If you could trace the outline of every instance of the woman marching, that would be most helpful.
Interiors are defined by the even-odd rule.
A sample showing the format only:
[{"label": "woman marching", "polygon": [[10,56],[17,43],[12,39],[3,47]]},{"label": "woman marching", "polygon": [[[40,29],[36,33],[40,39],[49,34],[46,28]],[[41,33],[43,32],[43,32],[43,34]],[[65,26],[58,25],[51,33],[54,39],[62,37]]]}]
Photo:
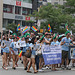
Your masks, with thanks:
[{"label": "woman marching", "polygon": [[[25,54],[28,47],[29,49],[29,41],[28,43],[29,39],[27,36],[24,41],[26,45],[26,46],[23,47],[22,54],[23,60],[24,70],[27,70],[27,66],[29,61],[26,55]],[[29,59],[30,59],[30,58],[29,57]]]},{"label": "woman marching", "polygon": [[19,53],[19,49],[17,48],[16,47],[17,39],[18,38],[14,37],[14,40],[10,45],[11,52],[13,61],[13,65],[12,69],[14,69],[15,70],[17,66],[18,68],[18,64],[17,63],[19,58],[18,53]]},{"label": "woman marching", "polygon": [[[6,70],[8,70],[7,65],[9,65],[9,58],[8,60],[9,52],[9,48],[6,42],[8,42],[9,41],[7,35],[5,35],[4,40],[2,42],[2,47],[3,51],[4,61],[3,68]],[[4,68],[4,66],[5,66],[5,67]]]},{"label": "woman marching", "polygon": [[37,73],[38,72],[35,67],[35,59],[36,51],[36,47],[35,49],[37,38],[35,37],[34,36],[31,40],[31,42],[30,47],[32,52],[31,57],[31,62],[27,70],[27,72],[31,72],[29,71],[31,66],[33,67],[34,73]]},{"label": "woman marching", "polygon": [[[60,43],[58,41],[58,37],[56,33],[55,36],[53,38],[53,42],[51,42],[51,45],[58,46],[56,45],[60,45]],[[52,64],[52,71],[56,71],[57,69],[56,68],[56,64]]]}]

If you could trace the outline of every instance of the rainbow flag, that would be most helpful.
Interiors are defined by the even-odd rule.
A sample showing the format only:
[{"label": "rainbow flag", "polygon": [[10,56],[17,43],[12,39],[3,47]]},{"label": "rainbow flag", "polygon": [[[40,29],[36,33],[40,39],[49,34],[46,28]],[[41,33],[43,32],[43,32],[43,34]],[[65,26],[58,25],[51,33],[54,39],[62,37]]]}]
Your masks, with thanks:
[{"label": "rainbow flag", "polygon": [[68,24],[66,22],[65,26],[67,31],[70,30],[68,28]]},{"label": "rainbow flag", "polygon": [[32,26],[31,29],[35,32],[38,30],[35,26]]},{"label": "rainbow flag", "polygon": [[22,55],[22,51],[20,51],[19,56],[20,58]]},{"label": "rainbow flag", "polygon": [[28,27],[26,26],[23,31],[22,34],[26,33],[28,31]]},{"label": "rainbow flag", "polygon": [[48,31],[52,32],[52,30],[50,24],[48,24]]},{"label": "rainbow flag", "polygon": [[20,37],[18,41],[21,41],[21,39]]},{"label": "rainbow flag", "polygon": [[17,29],[17,31],[20,31],[20,29],[21,31],[20,24],[18,24]]}]

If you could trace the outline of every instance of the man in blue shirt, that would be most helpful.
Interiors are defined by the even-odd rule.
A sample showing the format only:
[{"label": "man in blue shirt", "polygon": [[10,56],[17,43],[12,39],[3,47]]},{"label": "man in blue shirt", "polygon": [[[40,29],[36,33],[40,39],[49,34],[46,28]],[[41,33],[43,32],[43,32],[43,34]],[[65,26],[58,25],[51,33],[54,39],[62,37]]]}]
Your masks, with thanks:
[{"label": "man in blue shirt", "polygon": [[62,38],[61,42],[62,50],[62,67],[64,70],[64,65],[63,65],[66,59],[66,69],[69,70],[70,69],[68,65],[69,65],[69,57],[68,59],[69,55],[69,46],[71,41],[70,38],[70,31],[66,31],[65,35],[67,36],[63,38]]}]

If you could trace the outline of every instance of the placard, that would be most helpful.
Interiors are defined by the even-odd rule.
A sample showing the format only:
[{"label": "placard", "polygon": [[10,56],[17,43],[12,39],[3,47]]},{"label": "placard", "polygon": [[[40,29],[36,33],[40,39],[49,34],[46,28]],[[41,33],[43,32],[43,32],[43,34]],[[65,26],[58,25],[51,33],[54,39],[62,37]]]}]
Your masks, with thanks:
[{"label": "placard", "polygon": [[25,47],[26,45],[25,41],[20,41],[21,45],[21,47]]},{"label": "placard", "polygon": [[61,63],[61,59],[62,53],[61,46],[53,46],[47,45],[43,45],[42,48],[42,52],[45,64],[46,65],[54,64],[58,64]]},{"label": "placard", "polygon": [[75,59],[75,46],[69,46],[69,49],[70,59]]}]

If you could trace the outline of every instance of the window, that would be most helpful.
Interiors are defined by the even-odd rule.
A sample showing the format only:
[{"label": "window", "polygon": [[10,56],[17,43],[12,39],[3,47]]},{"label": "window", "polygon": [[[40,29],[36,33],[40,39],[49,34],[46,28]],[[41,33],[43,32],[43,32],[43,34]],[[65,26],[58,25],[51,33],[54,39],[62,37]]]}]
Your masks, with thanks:
[{"label": "window", "polygon": [[17,25],[22,23],[21,22],[20,20],[15,20],[15,24]]},{"label": "window", "polygon": [[30,3],[32,3],[32,0],[23,0],[23,2]]},{"label": "window", "polygon": [[9,19],[8,21],[8,25],[9,24],[13,23],[13,20]]},{"label": "window", "polygon": [[27,8],[23,8],[22,11],[22,15],[25,15],[32,14],[32,10]]},{"label": "window", "polygon": [[15,10],[15,14],[21,14],[21,7],[17,7],[16,5]]},{"label": "window", "polygon": [[57,5],[58,3],[59,2],[54,2],[54,5]]},{"label": "window", "polygon": [[22,25],[23,27],[27,26],[31,26],[33,24],[30,22],[22,21]]},{"label": "window", "polygon": [[22,11],[22,15],[27,15],[28,13],[28,12],[27,8],[23,8]]},{"label": "window", "polygon": [[32,10],[30,9],[28,9],[28,14],[32,14]]},{"label": "window", "polygon": [[10,13],[12,13],[13,6],[4,4],[3,7],[3,12]]},{"label": "window", "polygon": [[22,21],[22,25],[24,28],[25,24],[25,21]]},{"label": "window", "polygon": [[63,2],[63,5],[67,4],[65,3],[67,2]]}]

